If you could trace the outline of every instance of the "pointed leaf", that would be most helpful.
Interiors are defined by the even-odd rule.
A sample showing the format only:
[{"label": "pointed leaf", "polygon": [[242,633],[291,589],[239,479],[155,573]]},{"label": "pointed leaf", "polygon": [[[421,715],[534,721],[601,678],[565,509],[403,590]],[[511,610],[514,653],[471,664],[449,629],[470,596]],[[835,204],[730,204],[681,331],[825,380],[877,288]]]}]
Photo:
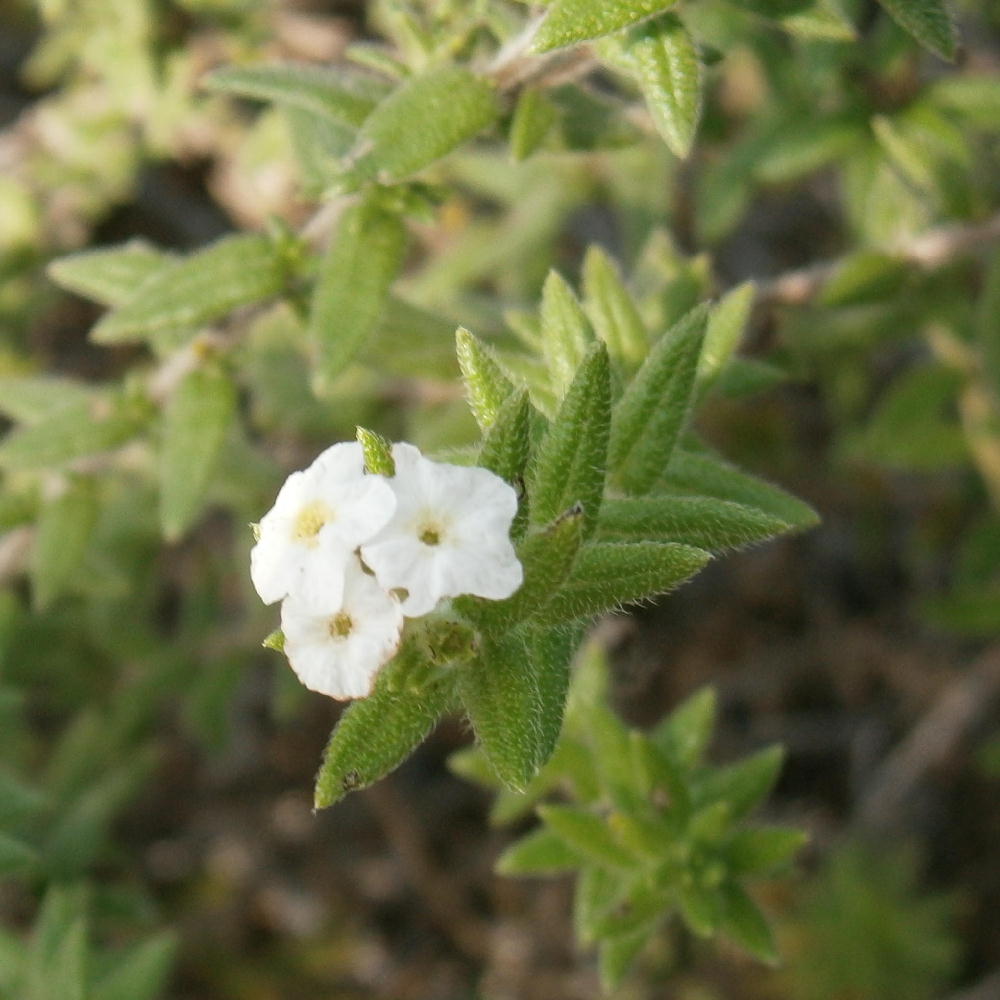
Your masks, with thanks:
[{"label": "pointed leaf", "polygon": [[778,960],[778,953],[772,932],[765,918],[756,904],[741,887],[733,883],[725,883],[721,888],[722,901],[720,929],[725,935],[755,958],[768,964],[775,964]]},{"label": "pointed leaf", "polygon": [[236,410],[237,394],[232,378],[214,367],[204,367],[191,372],[183,379],[169,400],[164,410],[159,473],[160,483],[160,520],[164,537],[173,542],[184,534],[199,514],[227,433],[232,423]]},{"label": "pointed leaf", "polygon": [[540,314],[541,344],[553,389],[560,398],[564,396],[587,352],[594,338],[588,321],[572,290],[559,273],[551,270],[544,284]]},{"label": "pointed leaf", "polygon": [[331,117],[352,126],[359,126],[388,91],[389,86],[376,75],[345,66],[329,67],[305,63],[275,63],[252,66],[229,66],[215,71],[201,82],[207,89],[230,93],[243,97],[286,105]]},{"label": "pointed leaf", "polygon": [[712,688],[706,687],[689,697],[651,731],[649,739],[671,759],[675,760],[687,770],[699,764],[706,750],[714,729],[717,705],[716,695]]},{"label": "pointed leaf", "polygon": [[692,402],[698,365],[707,321],[707,309],[702,306],[689,313],[657,343],[615,407],[612,419],[608,462],[613,474],[630,492],[647,492],[664,473],[688,417]]},{"label": "pointed leaf", "polygon": [[534,39],[533,48],[537,53],[605,35],[641,20],[672,5],[675,0],[554,0]]},{"label": "pointed leaf", "polygon": [[62,287],[104,305],[114,307],[123,305],[136,294],[138,288],[161,269],[173,262],[172,256],[141,240],[132,240],[119,246],[85,251],[57,259],[49,264],[46,271],[49,278]]},{"label": "pointed leaf", "polygon": [[388,667],[379,677],[373,693],[366,698],[355,701],[345,709],[331,735],[315,784],[314,803],[316,809],[328,808],[352,791],[366,787],[388,774],[403,762],[424,739],[451,704],[453,693],[450,679],[426,686],[419,693],[408,689],[394,690],[390,682],[391,674]]},{"label": "pointed leaf", "polygon": [[748,281],[732,289],[713,306],[709,315],[698,370],[698,379],[705,387],[717,378],[734,354],[742,339],[751,311],[756,291],[754,284]]},{"label": "pointed leaf", "polygon": [[341,161],[356,142],[356,130],[335,119],[291,106],[286,106],[281,109],[304,195],[320,199],[330,189],[336,186],[341,177]]},{"label": "pointed leaf", "polygon": [[509,139],[512,158],[517,162],[525,160],[540,147],[545,138],[558,119],[558,112],[541,88],[533,87],[524,87],[519,94],[510,128]]},{"label": "pointed leaf", "polygon": [[406,249],[407,238],[405,226],[398,216],[385,210],[371,198],[359,202],[345,211],[336,234],[321,262],[310,311],[309,336],[317,352],[316,383],[320,392],[326,392],[333,381],[354,357],[377,326],[390,288],[401,268]]},{"label": "pointed leaf", "polygon": [[636,541],[673,541],[714,551],[738,547],[766,540],[791,530],[790,525],[756,508],[710,497],[649,497],[605,500],[598,524],[600,538]]},{"label": "pointed leaf", "polygon": [[24,424],[34,424],[69,405],[84,406],[97,397],[94,388],[76,380],[59,376],[37,375],[0,375],[0,413],[13,421]]},{"label": "pointed leaf", "polygon": [[9,433],[0,444],[0,467],[11,469],[44,469],[62,465],[75,459],[116,448],[135,436],[142,425],[144,414],[140,414],[129,402],[120,398],[97,397],[91,402],[71,403],[30,426],[22,426]]},{"label": "pointed leaf", "polygon": [[585,858],[604,867],[629,872],[637,866],[637,859],[617,842],[604,819],[595,814],[572,806],[558,805],[544,805],[538,807],[538,812],[545,824],[568,844],[572,849]]},{"label": "pointed leaf", "polygon": [[0,831],[0,878],[7,878],[32,872],[36,867],[39,861],[39,855],[35,848],[21,840]]},{"label": "pointed leaf", "polygon": [[638,364],[646,356],[648,339],[646,330],[633,299],[624,284],[616,264],[601,247],[591,246],[586,253],[583,266],[584,307],[598,335],[606,343],[611,358],[631,365]]},{"label": "pointed leaf", "polygon": [[577,504],[583,505],[585,537],[596,523],[603,495],[610,416],[610,375],[607,350],[601,345],[596,345],[578,370],[555,419],[538,447],[529,485],[530,517],[534,524],[545,524]]},{"label": "pointed leaf", "polygon": [[156,1000],[164,988],[172,966],[178,943],[176,936],[171,932],[162,932],[143,941],[127,951],[123,957],[117,958],[111,970],[101,977],[93,988],[90,1000]]},{"label": "pointed leaf", "polygon": [[738,831],[726,847],[725,856],[730,871],[734,874],[744,876],[755,876],[768,875],[788,865],[794,856],[808,842],[808,836],[804,831],[790,827],[767,826]]},{"label": "pointed leaf", "polygon": [[137,288],[133,296],[101,320],[91,331],[91,339],[100,344],[113,344],[184,331],[191,331],[222,318],[238,307],[266,301],[281,292],[285,279],[285,265],[278,247],[267,237],[255,234],[241,234],[223,238],[203,249],[157,270]]},{"label": "pointed leaf", "polygon": [[507,876],[540,875],[553,875],[576,870],[581,864],[580,856],[559,836],[550,829],[544,827],[533,831],[507,848],[495,863],[495,872]]},{"label": "pointed leaf", "polygon": [[702,94],[702,66],[695,44],[683,22],[673,14],[666,14],[644,24],[629,34],[625,49],[656,128],[673,154],[682,159],[689,156],[701,114]]},{"label": "pointed leaf", "polygon": [[485,433],[476,464],[490,470],[516,487],[524,477],[530,455],[532,407],[526,390],[522,389],[513,392],[501,405],[492,424]]},{"label": "pointed leaf", "polygon": [[819,524],[819,517],[809,505],[767,482],[749,475],[720,457],[706,450],[700,451],[676,449],[664,476],[665,483],[670,487],[712,496],[759,509],[798,530],[804,530]]},{"label": "pointed leaf", "polygon": [[392,443],[375,432],[359,426],[356,432],[357,441],[361,444],[363,452],[365,469],[367,473],[391,477],[395,476],[395,461],[392,455]]},{"label": "pointed leaf", "polygon": [[694,547],[669,543],[642,542],[638,543],[592,543],[582,548],[571,576],[539,614],[547,621],[560,622],[591,617],[600,613],[618,609],[626,604],[649,599],[667,592],[697,573],[711,558],[709,553]]},{"label": "pointed leaf", "polygon": [[638,929],[601,940],[599,950],[599,971],[602,988],[607,994],[617,990],[637,957],[649,939],[653,930],[652,926]]},{"label": "pointed leaf", "polygon": [[521,792],[551,754],[551,726],[545,718],[546,708],[542,701],[538,680],[539,665],[530,654],[522,634],[514,632],[502,637],[484,638],[479,656],[459,669],[458,680],[459,695],[485,754],[497,775],[506,786]]},{"label": "pointed leaf", "polygon": [[596,938],[596,927],[606,914],[621,902],[627,890],[627,885],[617,870],[609,869],[597,864],[586,866],[581,872],[576,883],[573,906],[573,920],[575,936],[582,944],[592,943]]},{"label": "pointed leaf", "polygon": [[87,477],[72,481],[58,498],[43,506],[39,517],[31,566],[35,608],[43,611],[61,594],[74,573],[81,565],[98,516],[98,498],[95,482]]},{"label": "pointed leaf", "polygon": [[701,803],[721,802],[727,805],[731,818],[738,819],[747,814],[768,796],[776,783],[784,760],[784,752],[781,746],[775,745],[764,749],[741,761],[709,773],[699,785],[696,792],[697,801]]},{"label": "pointed leaf", "polygon": [[462,326],[456,332],[456,352],[467,394],[469,406],[481,430],[485,432],[493,424],[502,405],[514,390],[514,385],[504,373],[491,349]]},{"label": "pointed leaf", "polygon": [[898,24],[925,46],[944,59],[953,60],[955,56],[956,38],[954,27],[943,0],[878,0]]},{"label": "pointed leaf", "polygon": [[489,81],[460,66],[445,66],[428,70],[405,81],[376,107],[361,126],[352,172],[357,179],[373,178],[384,184],[390,184],[410,176],[443,156],[490,125],[497,118],[499,109],[494,89]]}]

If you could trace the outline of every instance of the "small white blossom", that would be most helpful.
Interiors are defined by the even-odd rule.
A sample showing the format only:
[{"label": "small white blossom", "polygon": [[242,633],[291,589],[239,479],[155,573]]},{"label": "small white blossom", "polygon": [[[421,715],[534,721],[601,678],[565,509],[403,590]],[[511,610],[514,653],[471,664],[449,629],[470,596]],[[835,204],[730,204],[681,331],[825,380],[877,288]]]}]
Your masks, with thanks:
[{"label": "small white blossom", "polygon": [[398,602],[381,588],[375,579],[363,570],[357,558],[352,555],[344,574],[343,602],[337,611],[318,612],[294,594],[284,600],[281,611],[281,624],[284,637],[284,650],[294,671],[307,688],[337,699],[359,698],[369,695],[377,672],[393,657],[398,649],[404,618]]},{"label": "small white blossom", "polygon": [[282,487],[271,510],[260,521],[259,540],[251,552],[251,579],[262,600],[268,605],[290,595],[320,611],[339,609],[342,600],[345,570],[358,546],[371,538],[390,520],[396,505],[394,493],[383,477],[364,474],[363,451],[358,443],[340,443],[324,451],[307,470],[293,473]]},{"label": "small white blossom", "polygon": [[431,611],[441,598],[469,594],[492,599],[508,598],[522,583],[523,572],[508,534],[518,507],[514,489],[489,470],[429,461],[411,444],[395,444],[392,451],[397,473],[388,481],[397,498],[396,512],[379,534],[360,549],[362,557],[385,590],[406,590],[401,609],[409,617],[418,617]]}]

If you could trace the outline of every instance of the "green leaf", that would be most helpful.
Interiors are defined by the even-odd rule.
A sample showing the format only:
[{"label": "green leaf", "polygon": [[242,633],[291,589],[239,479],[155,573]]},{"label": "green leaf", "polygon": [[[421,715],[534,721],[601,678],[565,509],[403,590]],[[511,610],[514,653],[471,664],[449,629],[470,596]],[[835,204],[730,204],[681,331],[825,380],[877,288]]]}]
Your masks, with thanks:
[{"label": "green leaf", "polygon": [[581,856],[603,867],[628,872],[637,866],[637,860],[617,842],[604,819],[593,813],[567,805],[544,805],[538,807],[538,813],[547,826]]},{"label": "green leaf", "polygon": [[707,308],[701,305],[681,319],[654,347],[614,408],[608,452],[608,463],[613,474],[629,492],[646,493],[664,473],[691,409],[699,361],[708,315]]},{"label": "green leaf", "polygon": [[675,889],[677,903],[685,923],[696,936],[706,938],[716,933],[721,916],[721,906],[717,891],[701,885],[696,882],[684,880]]},{"label": "green leaf", "polygon": [[921,601],[921,617],[937,628],[972,637],[990,638],[1000,631],[1000,582],[993,583],[978,583],[957,588],[949,593]]},{"label": "green leaf", "polygon": [[554,0],[536,34],[532,46],[535,52],[542,52],[605,35],[666,9],[675,0]]},{"label": "green leaf", "polygon": [[277,246],[267,237],[256,234],[240,234],[223,238],[195,253],[160,268],[138,287],[130,298],[104,317],[91,331],[91,339],[100,344],[114,344],[160,336],[167,333],[192,332],[227,315],[238,307],[266,301],[279,294],[285,283],[285,263]]},{"label": "green leaf", "polygon": [[59,497],[43,506],[39,517],[31,565],[31,572],[34,589],[34,607],[43,611],[61,594],[83,561],[99,512],[96,484],[89,478],[79,478],[70,482]]},{"label": "green leaf", "polygon": [[589,323],[572,290],[559,273],[551,270],[544,284],[540,314],[541,346],[553,389],[560,398],[565,394],[594,339]]},{"label": "green leaf", "polygon": [[48,800],[45,794],[23,782],[19,778],[0,769],[0,827],[8,827],[38,815],[46,806]]},{"label": "green leaf", "polygon": [[169,931],[160,933],[141,942],[116,959],[114,966],[98,980],[89,996],[89,1000],[155,1000],[164,988],[172,967],[178,943],[176,935]]},{"label": "green leaf", "polygon": [[619,871],[594,864],[584,868],[577,879],[574,896],[573,911],[574,932],[577,940],[584,944],[592,943],[597,938],[596,929],[606,914],[621,902],[627,890],[627,883],[622,879]]},{"label": "green leaf", "polygon": [[97,397],[94,388],[76,380],[59,376],[39,375],[0,375],[0,413],[18,423],[33,424],[45,419],[49,415],[70,405],[84,406]]},{"label": "green leaf", "polygon": [[142,240],[132,240],[119,246],[79,252],[53,261],[47,266],[46,273],[51,280],[62,287],[106,306],[116,307],[124,305],[144,282],[174,261],[173,257]]},{"label": "green leaf", "polygon": [[763,541],[791,530],[790,525],[758,509],[710,497],[649,497],[605,500],[598,524],[598,534],[602,539],[668,541],[681,543],[713,551],[735,548]]},{"label": "green leaf", "polygon": [[925,46],[944,59],[953,61],[956,49],[956,39],[955,30],[943,0],[878,0],[898,24]]},{"label": "green leaf", "polygon": [[533,524],[546,524],[577,504],[583,507],[585,537],[596,523],[603,495],[610,416],[610,371],[607,351],[601,343],[595,346],[580,366],[555,419],[539,445],[531,472],[528,493],[530,501],[530,517]]},{"label": "green leaf", "polygon": [[645,927],[601,940],[599,948],[599,971],[602,988],[606,993],[610,993],[618,988],[635,960],[651,936],[652,928]]},{"label": "green leaf", "polygon": [[87,981],[87,955],[86,924],[80,891],[55,884],[47,891],[28,946],[25,973],[24,1000],[85,1000]]},{"label": "green leaf", "polygon": [[241,97],[287,105],[327,116],[353,126],[360,126],[389,89],[388,85],[375,75],[345,66],[329,67],[312,64],[276,63],[252,66],[230,66],[212,72],[202,83],[209,89],[234,94]]},{"label": "green leaf", "polygon": [[798,530],[814,527],[820,519],[810,506],[775,486],[743,472],[727,461],[707,450],[694,451],[677,448],[672,456],[664,478],[665,484],[669,487],[712,496],[759,509]]},{"label": "green leaf", "polygon": [[498,116],[499,108],[494,88],[489,81],[460,66],[445,66],[428,70],[405,81],[376,107],[361,126],[350,176],[359,180],[374,178],[385,185],[407,178],[445,155],[489,126]]},{"label": "green leaf", "polygon": [[645,326],[634,302],[623,282],[617,266],[604,250],[597,246],[590,246],[585,256],[582,275],[585,309],[598,335],[606,344],[611,358],[629,365],[637,365],[646,357],[648,338]]},{"label": "green leaf", "polygon": [[391,477],[395,476],[395,463],[392,453],[392,446],[390,441],[375,432],[359,426],[356,431],[357,440],[361,444],[363,452],[365,469],[367,473]]},{"label": "green leaf", "polygon": [[630,33],[625,44],[625,50],[631,61],[636,78],[655,125],[671,152],[683,160],[690,153],[701,114],[702,94],[702,70],[701,61],[693,39],[682,21],[673,14],[666,14],[646,23]]},{"label": "green leaf", "polygon": [[491,349],[462,326],[456,330],[456,352],[466,390],[469,406],[481,430],[485,432],[492,426],[502,405],[514,390],[514,385],[506,376]]},{"label": "green leaf", "polygon": [[716,718],[717,700],[713,689],[705,687],[688,698],[650,732],[651,741],[685,769],[690,769],[700,763],[713,733]]},{"label": "green leaf", "polygon": [[483,637],[478,657],[458,669],[458,689],[460,698],[486,756],[498,777],[508,787],[521,792],[549,757],[561,722],[561,715],[555,720],[548,717],[548,706],[543,703],[538,679],[540,664],[531,656],[522,633],[513,632],[501,637]]},{"label": "green leaf", "polygon": [[775,964],[779,959],[773,935],[765,918],[756,904],[740,886],[733,883],[725,883],[720,890],[722,899],[720,930],[735,943],[756,959],[768,964]]},{"label": "green leaf", "polygon": [[911,273],[911,266],[899,257],[874,251],[862,250],[849,256],[840,263],[831,277],[822,288],[818,301],[823,307],[837,307],[860,304],[887,299],[898,292]]},{"label": "green leaf", "polygon": [[765,826],[738,831],[725,847],[725,859],[731,873],[742,876],[757,876],[768,875],[787,866],[795,855],[808,841],[808,836],[804,831],[789,827]]},{"label": "green leaf", "polygon": [[521,162],[533,154],[540,146],[558,119],[558,112],[541,88],[525,87],[519,93],[509,133],[511,155],[515,162]]},{"label": "green leaf", "polygon": [[36,868],[39,858],[37,850],[21,840],[0,831],[0,877],[6,878],[31,872]]},{"label": "green leaf", "polygon": [[169,541],[175,541],[185,533],[199,514],[227,433],[235,416],[237,400],[236,388],[231,377],[214,367],[202,367],[185,376],[167,402],[164,412],[159,470],[160,494],[160,521],[164,537]]},{"label": "green leaf", "polygon": [[743,337],[757,291],[753,283],[748,281],[730,290],[712,307],[708,318],[704,341],[700,356],[697,377],[703,388],[715,381],[732,358]]},{"label": "green leaf", "polygon": [[524,476],[530,456],[532,408],[527,391],[521,388],[512,393],[501,405],[491,426],[486,430],[477,461],[478,465],[488,469],[516,487]]},{"label": "green leaf", "polygon": [[591,617],[600,613],[618,609],[626,604],[649,599],[667,592],[699,571],[711,558],[709,553],[697,548],[670,543],[643,542],[639,543],[592,543],[582,548],[571,576],[539,614],[547,621],[560,622]]},{"label": "green leaf", "polygon": [[809,0],[798,9],[780,17],[779,21],[786,30],[805,39],[818,39],[826,41],[855,41],[858,36],[857,30],[844,12],[838,0]]},{"label": "green leaf", "polygon": [[137,408],[122,398],[97,397],[93,402],[71,403],[30,426],[22,426],[9,433],[0,444],[0,467],[12,470],[25,469],[44,469],[62,465],[75,459],[116,448],[135,436],[141,427],[145,415],[137,412]]},{"label": "green leaf", "polygon": [[384,209],[373,199],[364,199],[345,211],[336,234],[321,262],[310,311],[309,336],[317,352],[316,385],[321,393],[327,392],[333,381],[354,357],[377,326],[390,288],[402,265],[407,243],[406,229],[399,216]]},{"label": "green leaf", "polygon": [[356,130],[336,120],[295,107],[288,106],[281,109],[304,193],[308,197],[320,198],[331,188],[336,186],[341,176],[341,160],[356,143]]},{"label": "green leaf", "polygon": [[700,803],[720,802],[726,805],[732,818],[738,819],[747,814],[768,796],[776,783],[784,760],[784,751],[781,746],[775,745],[764,749],[741,761],[708,773],[696,788],[696,801]]},{"label": "green leaf", "polygon": [[409,689],[393,690],[391,683],[391,668],[386,668],[380,676],[370,697],[355,701],[343,712],[332,734],[316,779],[314,803],[316,809],[328,808],[352,791],[366,787],[388,774],[403,762],[430,732],[440,717],[451,706],[453,693],[450,679],[427,685],[417,693]]},{"label": "green leaf", "polygon": [[498,859],[494,870],[499,874],[507,876],[542,875],[554,875],[576,870],[581,864],[580,855],[575,851],[558,835],[550,829],[544,827],[533,831],[507,848]]}]

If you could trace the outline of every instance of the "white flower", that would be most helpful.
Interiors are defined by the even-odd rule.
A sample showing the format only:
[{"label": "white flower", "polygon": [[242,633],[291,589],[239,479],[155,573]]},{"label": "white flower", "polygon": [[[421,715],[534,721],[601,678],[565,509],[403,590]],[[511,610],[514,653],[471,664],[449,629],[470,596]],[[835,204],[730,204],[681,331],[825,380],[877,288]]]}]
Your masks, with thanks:
[{"label": "white flower", "polygon": [[258,541],[251,553],[251,579],[262,600],[268,605],[291,594],[319,611],[339,609],[342,600],[345,569],[358,546],[371,538],[390,520],[396,505],[394,493],[383,477],[364,474],[363,451],[358,443],[339,443],[326,450],[304,471],[293,473],[282,487],[271,510],[260,520]]},{"label": "white flower", "polygon": [[433,462],[423,457],[415,446],[397,443],[392,450],[397,474],[388,481],[398,499],[394,516],[375,538],[361,546],[361,556],[385,590],[405,589],[402,611],[411,618],[430,612],[441,598],[469,594],[492,599],[508,598],[522,583],[523,572],[508,534],[517,509],[517,496],[512,487],[487,469]]},{"label": "white flower", "polygon": [[342,606],[336,611],[319,612],[294,594],[286,598],[281,608],[281,624],[284,637],[284,650],[294,671],[307,688],[340,699],[365,697],[369,694],[378,670],[393,657],[398,648],[404,618],[398,602],[384,591],[372,576],[364,572],[357,558],[352,556],[345,570]]}]

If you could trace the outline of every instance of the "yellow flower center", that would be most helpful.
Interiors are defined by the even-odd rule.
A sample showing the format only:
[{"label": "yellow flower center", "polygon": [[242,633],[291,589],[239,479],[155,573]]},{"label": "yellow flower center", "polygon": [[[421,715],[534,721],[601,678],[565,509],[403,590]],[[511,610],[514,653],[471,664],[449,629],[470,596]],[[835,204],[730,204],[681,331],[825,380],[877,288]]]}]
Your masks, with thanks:
[{"label": "yellow flower center", "polygon": [[311,547],[316,546],[316,537],[324,525],[333,519],[334,513],[322,500],[314,500],[301,509],[295,519],[292,532],[293,540],[301,544]]},{"label": "yellow flower center", "polygon": [[440,535],[438,530],[433,527],[424,527],[419,534],[419,540],[424,544],[430,546],[437,546],[440,542]]},{"label": "yellow flower center", "polygon": [[344,612],[339,612],[330,619],[328,625],[330,636],[334,639],[344,639],[348,637],[353,628],[353,622],[350,616]]}]

